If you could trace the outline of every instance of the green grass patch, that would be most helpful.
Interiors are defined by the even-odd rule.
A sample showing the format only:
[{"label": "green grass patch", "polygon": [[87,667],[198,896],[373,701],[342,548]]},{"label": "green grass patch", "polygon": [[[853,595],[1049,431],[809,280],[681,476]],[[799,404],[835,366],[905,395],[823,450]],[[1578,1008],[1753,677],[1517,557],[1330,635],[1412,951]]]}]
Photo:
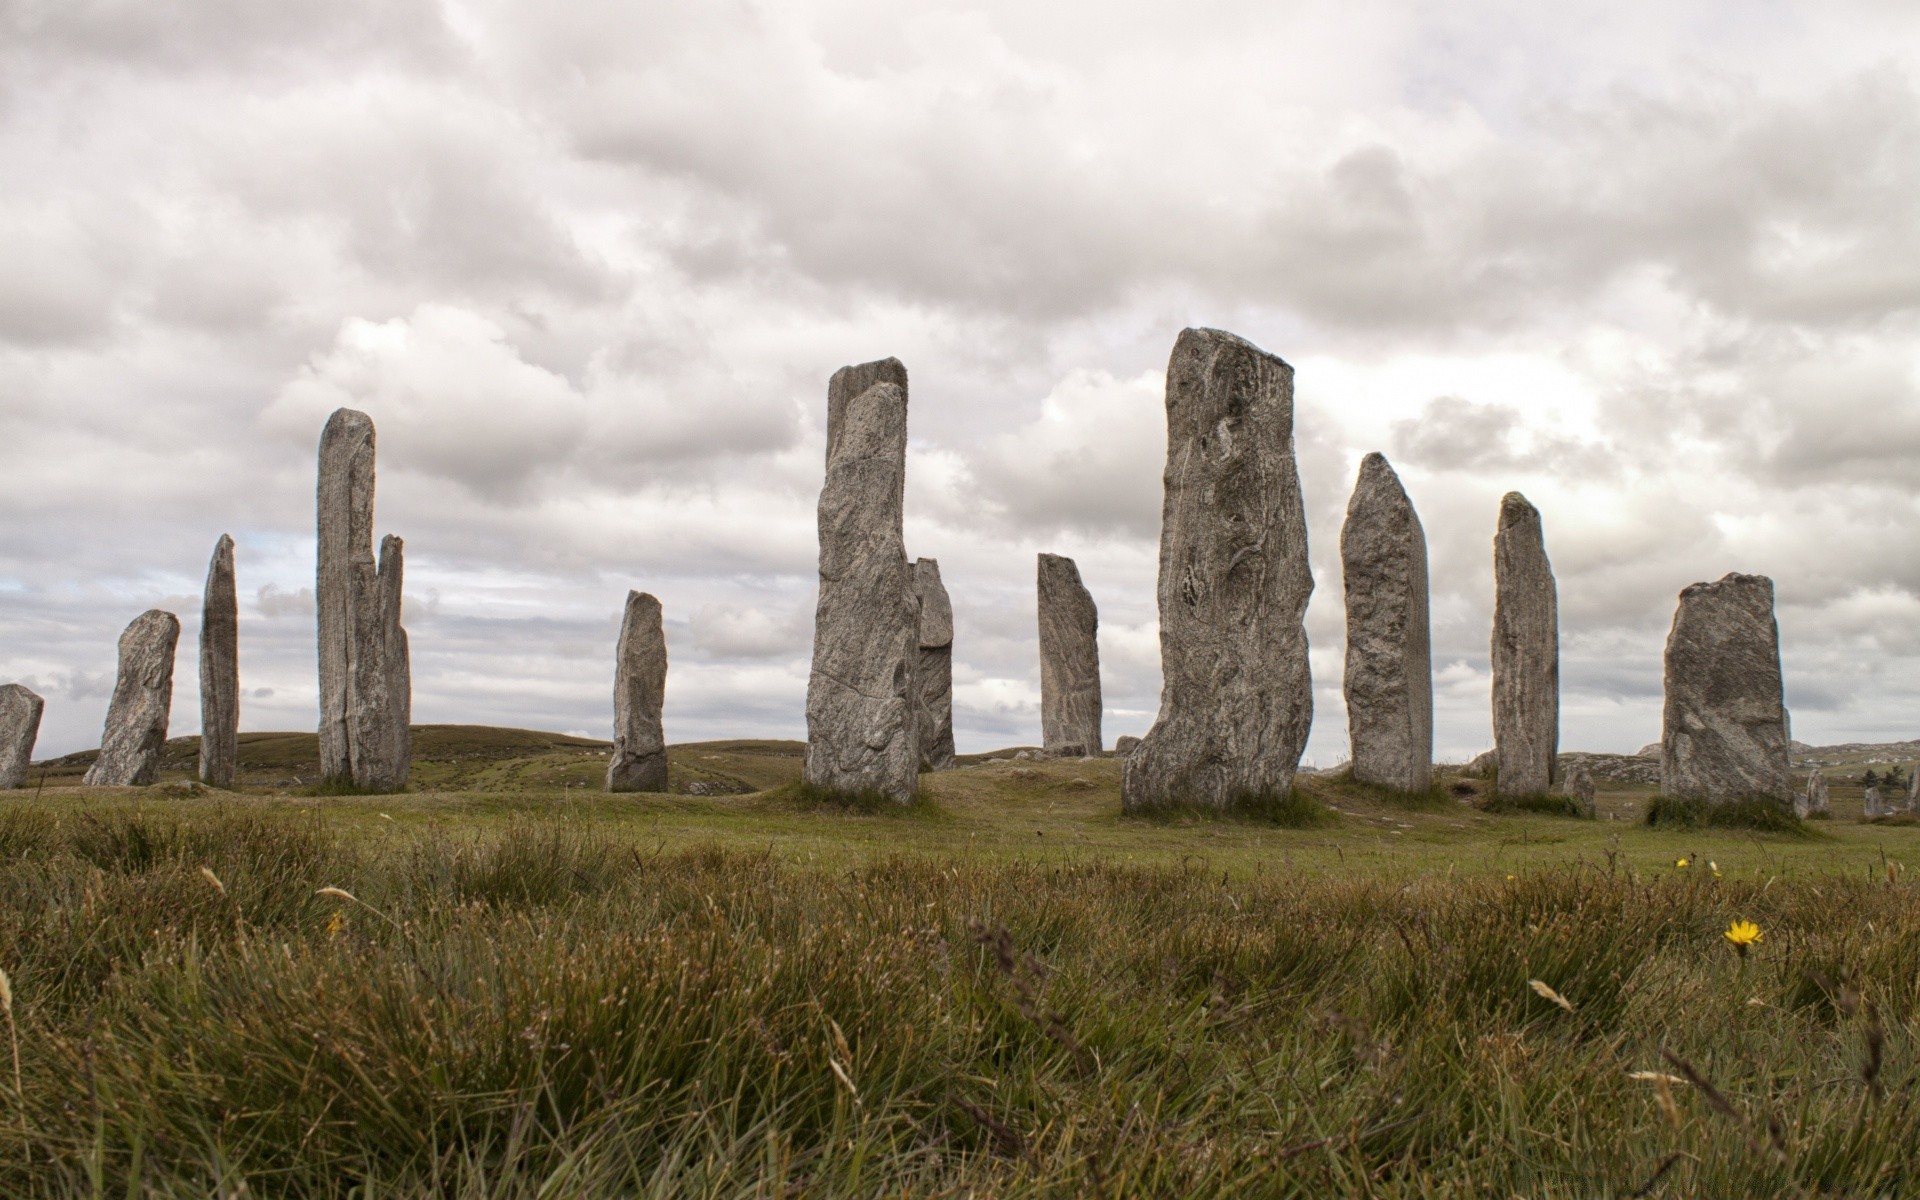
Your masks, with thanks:
[{"label": "green grass patch", "polygon": [[378,796],[404,793],[408,788],[390,789],[366,788],[356,784],[349,775],[321,779],[301,789],[301,794],[313,797]]},{"label": "green grass patch", "polygon": [[1292,829],[1316,828],[1337,824],[1339,819],[1319,799],[1296,787],[1285,794],[1266,792],[1244,794],[1221,806],[1196,801],[1176,802],[1139,807],[1123,813],[1124,818],[1166,825],[1224,821],[1266,825]]},{"label": "green grass patch", "polygon": [[1354,779],[1350,767],[1339,771],[1308,776],[1315,790],[1347,798],[1370,801],[1389,807],[1412,811],[1439,812],[1457,810],[1460,806],[1460,801],[1438,782],[1421,792],[1407,792]]},{"label": "green grass patch", "polygon": [[1492,792],[1481,797],[1475,804],[1479,811],[1491,814],[1530,814],[1586,820],[1593,818],[1575,797],[1556,793],[1514,795]]},{"label": "green grass patch", "polygon": [[939,808],[925,791],[917,791],[912,801],[903,803],[876,789],[846,791],[824,787],[799,779],[769,790],[765,797],[769,803],[809,812],[922,817],[938,816]]},{"label": "green grass patch", "polygon": [[1764,797],[1719,801],[1656,795],[1648,802],[1644,821],[1649,826],[1682,829],[1711,828],[1744,829],[1803,837],[1815,837],[1815,831],[1811,829],[1786,806]]}]

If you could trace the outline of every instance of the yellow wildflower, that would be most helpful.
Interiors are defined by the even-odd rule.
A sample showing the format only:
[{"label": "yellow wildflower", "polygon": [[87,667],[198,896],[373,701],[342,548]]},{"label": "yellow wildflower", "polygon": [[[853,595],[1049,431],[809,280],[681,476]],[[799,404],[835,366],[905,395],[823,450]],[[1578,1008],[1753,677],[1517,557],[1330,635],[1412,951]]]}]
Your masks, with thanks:
[{"label": "yellow wildflower", "polygon": [[1763,940],[1763,933],[1758,925],[1750,921],[1735,919],[1722,935],[1743,957],[1751,946]]},{"label": "yellow wildflower", "polygon": [[326,932],[331,939],[337,937],[346,924],[344,914],[337,910],[332,915],[326,926]]},{"label": "yellow wildflower", "polygon": [[1682,857],[1676,860],[1676,868],[1684,869],[1690,865],[1688,858]]}]

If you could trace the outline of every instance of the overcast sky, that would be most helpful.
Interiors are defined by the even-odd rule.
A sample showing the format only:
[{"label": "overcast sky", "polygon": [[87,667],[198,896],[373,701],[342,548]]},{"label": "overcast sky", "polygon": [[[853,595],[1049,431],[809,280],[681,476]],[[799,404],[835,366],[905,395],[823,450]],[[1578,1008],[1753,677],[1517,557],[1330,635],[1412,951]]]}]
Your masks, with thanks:
[{"label": "overcast sky", "polygon": [[1107,737],[1146,731],[1159,700],[1154,601],[1167,354],[1184,325],[1228,328],[1292,363],[1316,589],[1308,619],[1317,702],[1310,761],[1345,756],[1338,528],[1360,457],[1381,449],[1399,470],[1430,537],[1438,754],[1457,759],[1487,747],[1492,537],[1500,494],[1518,488],[1540,507],[1560,588],[1563,748],[1630,750],[1659,736],[1661,650],[1679,589],[1736,569],[1775,577],[1794,736],[1812,742],[1915,737],[1920,713],[1920,8],[1910,0],[1505,2],[666,0],[548,4],[509,0],[0,0],[0,673],[47,696],[41,756],[97,745],[122,627],[154,605],[183,618],[172,732],[196,732],[199,589],[217,536],[238,540],[245,730],[314,727],[314,450],[327,413],[348,404],[372,415],[380,437],[376,531],[405,536],[416,718],[610,734],[613,643],[628,587],[655,592],[667,611],[669,737],[803,736],[827,379],[837,366],[894,354],[911,370],[908,549],[940,560],[956,610],[956,725],[962,752],[1039,741],[1034,554],[1075,556],[1100,609]]}]

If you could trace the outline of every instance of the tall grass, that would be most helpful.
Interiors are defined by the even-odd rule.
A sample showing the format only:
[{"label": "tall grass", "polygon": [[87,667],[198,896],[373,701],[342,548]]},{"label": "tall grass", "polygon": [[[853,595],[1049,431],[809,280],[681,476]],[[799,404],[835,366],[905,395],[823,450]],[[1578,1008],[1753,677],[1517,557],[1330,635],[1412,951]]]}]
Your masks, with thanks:
[{"label": "tall grass", "polygon": [[[1564,870],[1503,881],[1231,880],[1205,870],[896,859],[830,872],[717,849],[657,855],[558,819],[478,837],[337,837],[314,818],[228,813],[71,819],[17,810],[0,815],[0,965],[11,977],[23,1082],[0,1118],[0,1195],[529,1197],[676,1196],[1589,1196],[1630,1194],[1661,1172],[1651,1195],[1904,1195],[1920,1187],[1913,1054],[1920,1005],[1920,896],[1897,876],[1744,881]],[[1766,939],[1744,959],[1719,937],[1733,916],[1758,921]]]}]

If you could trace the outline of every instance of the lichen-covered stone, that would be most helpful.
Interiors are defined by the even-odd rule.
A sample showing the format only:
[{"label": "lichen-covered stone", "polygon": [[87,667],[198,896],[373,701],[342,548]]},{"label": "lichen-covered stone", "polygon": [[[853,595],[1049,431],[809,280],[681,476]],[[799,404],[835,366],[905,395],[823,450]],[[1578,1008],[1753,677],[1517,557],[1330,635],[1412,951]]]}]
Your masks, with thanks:
[{"label": "lichen-covered stone", "polygon": [[44,699],[21,684],[11,683],[0,687],[0,790],[20,787],[25,781],[44,708]]},{"label": "lichen-covered stone", "polygon": [[1557,597],[1555,581],[1546,552],[1539,512],[1517,491],[1503,497],[1495,543],[1496,600],[1491,650],[1493,724],[1497,791],[1513,796],[1550,793],[1555,779],[1558,729],[1558,676]]},{"label": "lichen-covered stone", "polygon": [[605,787],[610,792],[664,792],[668,790],[668,763],[663,726],[664,691],[668,662],[660,602],[651,594],[629,591],[617,647],[614,698],[614,740]]},{"label": "lichen-covered stone", "polygon": [[1134,749],[1138,747],[1141,741],[1140,737],[1133,735],[1122,735],[1115,740],[1112,752],[1114,757],[1124,758],[1132,753]]},{"label": "lichen-covered stone", "polygon": [[1662,792],[1667,795],[1716,801],[1765,797],[1787,807],[1791,801],[1788,715],[1785,706],[1771,578],[1731,573],[1713,583],[1695,583],[1682,591],[1666,647],[1662,753]]},{"label": "lichen-covered stone", "polygon": [[83,778],[86,786],[144,786],[155,782],[168,731],[174,664],[180,626],[175,614],[151,609],[130,623],[119,640],[116,684],[105,723],[99,755]]},{"label": "lichen-covered stone", "polygon": [[1163,682],[1159,717],[1123,767],[1123,805],[1130,810],[1179,803],[1227,806],[1240,799],[1289,793],[1311,724],[1312,697],[1304,614],[1312,589],[1304,510],[1293,449],[1292,367],[1244,340],[1222,331],[1189,328],[1180,335],[1170,359],[1166,387],[1168,434],[1157,594]]},{"label": "lichen-covered stone", "polygon": [[955,764],[952,683],[952,645],[954,638],[954,624],[950,600],[941,578],[937,560],[922,557],[913,562],[915,588],[919,600],[916,728],[919,736],[921,766],[932,771],[950,770]]},{"label": "lichen-covered stone", "polygon": [[907,419],[905,372],[894,359],[837,371],[829,387],[829,432],[826,476],[819,502],[820,582],[807,704],[808,740],[804,777],[811,785],[843,793],[879,793],[904,804],[917,794],[920,751],[914,712],[918,706],[919,600],[905,551],[902,527]]},{"label": "lichen-covered stone", "polygon": [[1102,698],[1099,672],[1097,608],[1072,559],[1042,552],[1037,561],[1037,598],[1043,751],[1050,756],[1083,757],[1101,753]]},{"label": "lichen-covered stone", "polygon": [[203,595],[203,610],[199,636],[199,674],[201,713],[201,731],[198,778],[213,787],[230,788],[235,785],[237,770],[237,739],[239,715],[238,608],[234,564],[234,541],[224,533],[217,543],[209,567]]},{"label": "lichen-covered stone", "polygon": [[1350,736],[1353,779],[1404,792],[1426,792],[1432,785],[1432,688],[1427,551],[1423,527],[1395,472],[1381,453],[1371,453],[1363,460],[1348,507],[1341,542],[1346,618],[1344,693]]}]

